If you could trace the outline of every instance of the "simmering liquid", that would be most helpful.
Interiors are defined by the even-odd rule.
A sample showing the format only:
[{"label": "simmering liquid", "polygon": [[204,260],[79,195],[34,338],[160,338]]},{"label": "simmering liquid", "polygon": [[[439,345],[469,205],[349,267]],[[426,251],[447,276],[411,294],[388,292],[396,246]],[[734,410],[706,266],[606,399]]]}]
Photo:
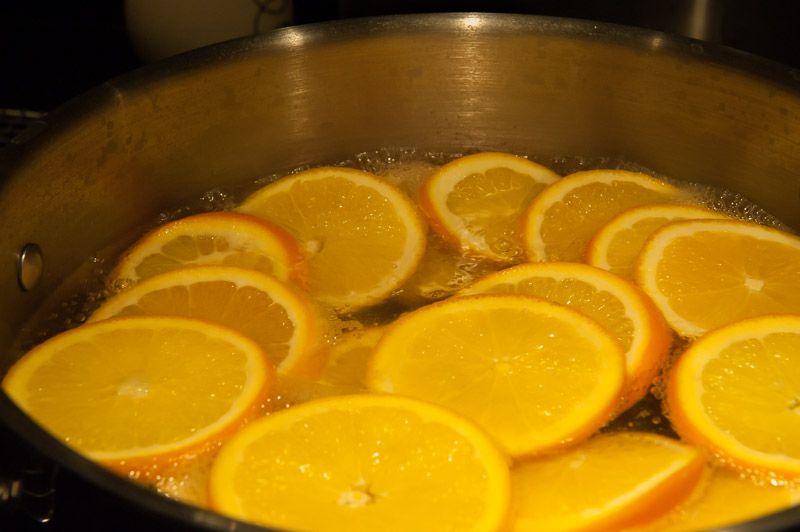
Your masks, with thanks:
[{"label": "simmering liquid", "polygon": [[[17,348],[21,354],[46,338],[65,330],[82,324],[105,299],[126,286],[106,286],[105,277],[128,241],[88,259],[35,318],[19,338]],[[449,278],[423,285],[406,285],[381,304],[343,316],[330,315],[333,343],[344,333],[390,323],[400,315],[448,296],[501,266],[476,256],[460,254],[434,233],[428,232],[429,247],[450,255],[454,268]],[[427,152],[415,149],[384,149],[375,152],[361,153],[337,164],[367,171],[383,177],[414,198],[420,186],[436,167],[462,155]],[[135,481],[151,487],[166,496],[205,507],[208,474],[218,447],[199,454],[177,459],[168,467],[138,468],[127,475]],[[763,209],[736,193],[702,185],[680,182],[665,176],[655,176],[692,193],[697,204],[739,219],[773,227],[787,231],[787,227]],[[663,410],[664,379],[660,376],[651,384],[650,394],[605,426],[604,431],[645,431],[678,438]],[[283,377],[279,379],[271,397],[262,405],[264,415],[299,403],[326,396],[367,391],[361,388],[317,381],[313,382]],[[160,215],[150,227],[141,228],[140,235],[153,226],[194,213],[232,209],[251,192],[281,177],[272,174],[238,188],[208,191],[193,203],[176,207]],[[542,163],[562,175],[595,168],[612,168],[653,173],[629,161],[562,157]],[[742,471],[754,484],[777,485],[786,483],[772,476]],[[687,349],[687,342],[680,340],[673,343],[671,359]]]}]

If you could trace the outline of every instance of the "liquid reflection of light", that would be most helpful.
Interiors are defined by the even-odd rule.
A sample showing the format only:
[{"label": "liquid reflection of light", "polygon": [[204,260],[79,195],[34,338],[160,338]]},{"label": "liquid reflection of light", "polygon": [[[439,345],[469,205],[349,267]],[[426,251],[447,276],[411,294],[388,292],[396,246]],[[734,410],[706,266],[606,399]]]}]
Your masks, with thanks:
[{"label": "liquid reflection of light", "polygon": [[293,46],[299,46],[305,43],[307,37],[304,32],[297,29],[293,27],[286,27],[281,30],[282,34],[281,39],[284,43]]},{"label": "liquid reflection of light", "polygon": [[464,28],[469,29],[476,29],[480,28],[483,24],[483,20],[480,16],[476,15],[468,15],[462,18],[461,22]]},{"label": "liquid reflection of light", "polygon": [[665,45],[665,40],[662,36],[658,35],[652,37],[649,44],[651,49],[653,50],[657,50],[661,48]]}]

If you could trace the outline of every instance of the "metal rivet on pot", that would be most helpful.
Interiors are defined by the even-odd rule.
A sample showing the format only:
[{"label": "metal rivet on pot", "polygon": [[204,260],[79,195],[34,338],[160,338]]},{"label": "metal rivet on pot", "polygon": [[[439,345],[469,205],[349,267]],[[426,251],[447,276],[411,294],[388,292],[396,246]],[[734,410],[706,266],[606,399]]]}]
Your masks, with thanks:
[{"label": "metal rivet on pot", "polygon": [[38,284],[41,279],[43,272],[43,257],[41,247],[34,243],[28,243],[22,247],[19,253],[17,265],[17,271],[18,283],[22,290],[27,291],[33,290]]}]

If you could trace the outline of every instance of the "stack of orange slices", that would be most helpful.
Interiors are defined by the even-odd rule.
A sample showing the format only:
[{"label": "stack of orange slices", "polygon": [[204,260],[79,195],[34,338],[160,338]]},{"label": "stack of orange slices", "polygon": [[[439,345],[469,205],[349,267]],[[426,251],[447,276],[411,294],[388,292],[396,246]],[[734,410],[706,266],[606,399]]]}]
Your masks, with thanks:
[{"label": "stack of orange slices", "polygon": [[[800,237],[708,209],[684,187],[643,173],[616,169],[586,170],[562,177],[532,160],[507,153],[487,152],[459,157],[439,167],[426,161],[383,167],[380,176],[345,167],[321,167],[292,174],[254,191],[234,212],[198,214],[167,223],[146,234],[127,251],[107,278],[111,293],[84,325],[48,340],[24,355],[4,378],[3,389],[26,412],[67,445],[132,477],[165,478],[190,460],[199,460],[189,491],[154,482],[160,490],[242,520],[275,528],[321,530],[665,530],[724,525],[798,503],[800,491]],[[671,424],[666,430],[632,431],[630,420],[652,415],[660,399]],[[732,514],[722,506],[735,492],[749,494]]]}]

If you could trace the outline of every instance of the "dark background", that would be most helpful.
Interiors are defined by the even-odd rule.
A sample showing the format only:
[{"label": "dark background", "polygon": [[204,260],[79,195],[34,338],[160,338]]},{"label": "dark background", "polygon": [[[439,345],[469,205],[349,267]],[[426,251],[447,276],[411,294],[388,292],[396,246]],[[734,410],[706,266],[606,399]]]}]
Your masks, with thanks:
[{"label": "dark background", "polygon": [[[136,55],[126,33],[123,0],[42,2],[15,0],[0,0],[0,108],[24,109],[48,111],[74,96],[103,81],[140,66],[142,62]],[[800,38],[796,2],[791,0],[531,0],[503,1],[339,0],[294,0],[294,24],[303,24],[334,19],[400,13],[455,11],[486,11],[537,14],[589,19],[638,26],[687,35],[692,11],[705,10],[708,18],[702,37],[767,57],[794,67],[800,67]]]},{"label": "dark background", "polygon": [[[534,14],[587,19],[636,26],[702,38],[760,55],[800,69],[800,42],[798,2],[791,0],[563,0],[493,1],[349,0],[294,0],[294,25],[346,18],[401,13],[480,11]],[[106,80],[143,65],[127,35],[123,0],[42,2],[15,0],[0,0],[0,116],[21,116],[19,110],[48,112],[69,99]],[[0,425],[0,480],[6,473],[18,475],[21,467],[33,492],[0,507],[0,530],[62,531],[67,530],[177,530],[174,524],[156,524],[111,495],[98,492],[64,470],[57,471],[31,455],[16,437]],[[56,516],[49,525],[39,526],[31,516],[46,516],[54,507]],[[705,14],[700,33],[692,24],[692,16],[699,11]],[[4,133],[0,123],[0,141]]]}]

